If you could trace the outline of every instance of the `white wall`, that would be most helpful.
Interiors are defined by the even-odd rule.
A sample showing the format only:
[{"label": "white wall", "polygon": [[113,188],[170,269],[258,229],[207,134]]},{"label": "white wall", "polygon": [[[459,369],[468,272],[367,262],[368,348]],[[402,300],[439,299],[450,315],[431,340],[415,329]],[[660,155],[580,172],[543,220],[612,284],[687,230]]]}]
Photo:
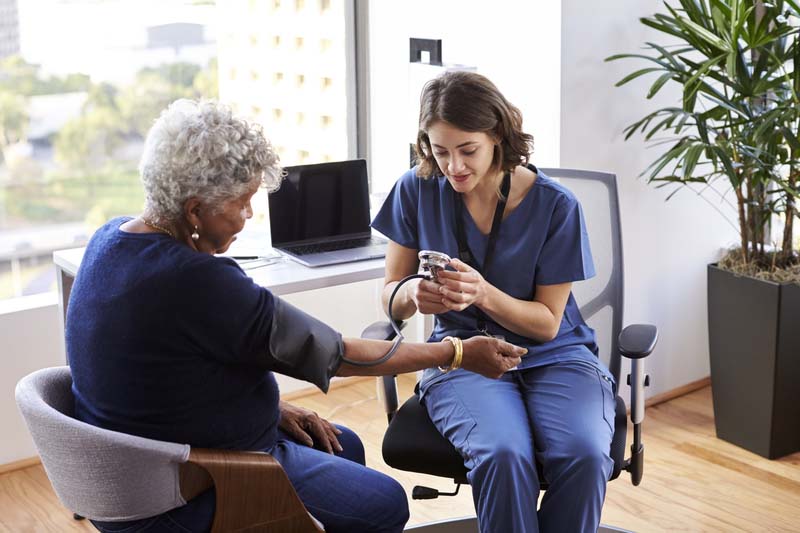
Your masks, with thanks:
[{"label": "white wall", "polygon": [[55,294],[45,294],[38,296],[25,298],[17,303],[16,310],[4,309],[0,314],[0,389],[0,423],[2,427],[2,437],[0,441],[0,465],[36,455],[34,447],[23,420],[16,407],[14,396],[15,385],[20,378],[37,369],[65,364],[64,345]]},{"label": "white wall", "polygon": [[620,0],[603,4],[602,9],[587,9],[585,0],[562,0],[561,106],[561,166],[614,172],[618,175],[625,258],[625,323],[645,322],[656,324],[660,332],[659,346],[646,363],[651,377],[650,397],[709,375],[706,294],[706,264],[716,259],[721,248],[736,241],[737,235],[724,219],[703,200],[687,189],[666,202],[666,189],[656,189],[637,177],[660,152],[646,148],[640,138],[624,142],[623,128],[653,110],[666,105],[680,105],[680,92],[665,90],[650,102],[643,97],[653,79],[616,88],[614,84],[626,74],[645,65],[632,61],[602,62],[605,57],[622,52],[637,53],[646,41],[665,43],[665,38],[641,24],[638,18],[664,10],[661,0]]},{"label": "white wall", "polygon": [[556,166],[559,155],[559,78],[560,7],[558,2],[521,2],[517,0],[496,0],[490,3],[480,0],[409,0],[402,2],[371,2],[369,7],[370,25],[371,176],[374,192],[385,192],[408,167],[408,143],[414,141],[415,131],[408,131],[415,118],[409,104],[410,99],[418,98],[423,80],[413,75],[415,66],[409,65],[409,38],[442,39],[442,58],[445,65],[460,64],[473,67],[493,81],[512,103],[522,110],[525,130],[534,135],[536,142],[535,163],[542,166]]}]

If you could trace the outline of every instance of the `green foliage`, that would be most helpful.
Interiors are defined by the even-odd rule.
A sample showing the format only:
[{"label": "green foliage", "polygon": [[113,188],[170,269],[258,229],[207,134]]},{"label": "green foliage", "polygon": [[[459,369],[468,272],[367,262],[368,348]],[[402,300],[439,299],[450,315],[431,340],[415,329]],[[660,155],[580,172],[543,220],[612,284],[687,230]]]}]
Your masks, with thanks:
[{"label": "green foliage", "polygon": [[6,214],[12,218],[38,223],[67,222],[86,219],[88,214],[99,208],[106,217],[104,221],[114,216],[140,212],[144,200],[144,196],[136,169],[112,163],[89,174],[85,174],[78,179],[73,175],[54,174],[42,182],[9,184],[6,188]]},{"label": "green foliage", "polygon": [[0,197],[0,223],[19,225],[34,223],[84,220],[91,224],[122,214],[134,214],[142,209],[143,195],[134,160],[122,150],[130,142],[140,142],[160,112],[176,98],[211,98],[217,96],[216,61],[212,61],[206,69],[187,63],[168,64],[141,70],[131,84],[120,87],[107,83],[90,83],[84,75],[76,74],[61,78],[43,77],[37,66],[16,58],[10,58],[0,62],[0,149],[25,139],[28,122],[28,97],[53,92],[86,91],[87,97],[79,115],[66,123],[52,138],[57,168],[44,173],[40,167],[23,175],[27,166],[20,166],[19,172],[7,166],[6,173],[11,178],[4,186],[4,195]]},{"label": "green foliage", "polygon": [[[743,261],[760,263],[767,252],[765,248],[770,220],[777,216],[784,220],[784,234],[776,260],[780,265],[797,263],[792,235],[797,199],[800,194],[800,141],[797,136],[800,119],[800,41],[797,27],[787,22],[790,17],[796,18],[800,12],[795,0],[778,0],[767,3],[741,0],[678,0],[677,8],[665,2],[667,12],[640,19],[642,23],[670,37],[674,44],[665,46],[650,42],[644,44],[644,53],[614,55],[605,60],[633,59],[646,64],[617,82],[620,86],[646,75],[657,74],[645,96],[650,99],[669,83],[678,84],[682,90],[680,105],[655,110],[627,127],[625,139],[640,133],[648,141],[666,148],[644,172],[650,182],[659,186],[670,185],[712,184],[722,179],[735,194]],[[671,140],[666,142],[656,137],[665,132]]]},{"label": "green foliage", "polygon": [[204,98],[219,99],[218,78],[218,62],[216,58],[212,58],[209,62],[207,68],[199,72],[194,78],[192,86],[196,94]]},{"label": "green foliage", "polygon": [[88,75],[77,73],[70,74],[64,77],[52,76],[45,77],[41,74],[39,65],[32,64],[27,62],[19,56],[11,56],[0,60],[0,90],[4,89],[21,95],[30,96],[85,91],[92,85]]},{"label": "green foliage", "polygon": [[119,113],[113,107],[98,107],[86,112],[66,123],[56,136],[54,143],[56,161],[68,169],[80,171],[85,174],[89,173],[92,169],[101,167],[113,159],[115,150],[122,145],[125,126]]},{"label": "green foliage", "polygon": [[29,119],[27,109],[27,102],[24,96],[0,88],[0,148],[3,148],[11,144],[24,139],[28,127]]},{"label": "green foliage", "polygon": [[139,77],[143,77],[153,75],[170,83],[170,84],[186,88],[191,88],[195,78],[201,70],[201,67],[192,63],[181,62],[158,65],[158,67],[145,67],[139,73]]}]

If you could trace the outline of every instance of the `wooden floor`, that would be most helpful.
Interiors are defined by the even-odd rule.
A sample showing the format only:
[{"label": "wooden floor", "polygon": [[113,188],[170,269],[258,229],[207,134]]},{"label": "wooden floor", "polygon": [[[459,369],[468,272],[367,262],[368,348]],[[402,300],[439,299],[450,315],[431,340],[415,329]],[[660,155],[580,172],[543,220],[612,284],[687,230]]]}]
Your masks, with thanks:
[{"label": "wooden floor", "polygon": [[[641,486],[633,487],[625,473],[609,485],[602,523],[640,532],[731,532],[735,531],[770,532],[800,532],[800,453],[772,462],[715,438],[709,387],[700,390],[648,409],[643,430],[646,449],[645,474]],[[374,380],[357,381],[334,390],[327,396],[315,394],[292,401],[316,410],[319,414],[355,429],[366,445],[368,465],[398,478],[409,494],[414,484],[424,484],[448,491],[452,485],[447,480],[392,470],[380,458],[380,444],[386,423],[375,397]],[[94,531],[89,524],[73,521],[70,513],[58,504],[40,465],[0,475],[0,533]],[[469,487],[463,487],[457,497],[411,503],[411,524],[474,514]],[[403,376],[400,391],[408,396],[413,386],[413,376]]]}]

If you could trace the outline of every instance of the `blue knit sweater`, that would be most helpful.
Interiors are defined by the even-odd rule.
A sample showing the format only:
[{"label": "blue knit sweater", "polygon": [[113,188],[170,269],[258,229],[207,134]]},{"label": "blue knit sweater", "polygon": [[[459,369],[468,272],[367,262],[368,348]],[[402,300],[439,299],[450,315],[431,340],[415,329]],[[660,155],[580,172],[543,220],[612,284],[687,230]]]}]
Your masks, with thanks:
[{"label": "blue knit sweater", "polygon": [[118,228],[130,218],[116,218],[98,230],[87,247],[71,293],[66,322],[66,349],[72,372],[76,417],[96,426],[145,437],[205,447],[256,450],[267,450],[274,444],[277,432],[279,394],[267,351],[274,304],[273,294],[249,279],[234,261],[199,253],[165,235],[127,233]]}]

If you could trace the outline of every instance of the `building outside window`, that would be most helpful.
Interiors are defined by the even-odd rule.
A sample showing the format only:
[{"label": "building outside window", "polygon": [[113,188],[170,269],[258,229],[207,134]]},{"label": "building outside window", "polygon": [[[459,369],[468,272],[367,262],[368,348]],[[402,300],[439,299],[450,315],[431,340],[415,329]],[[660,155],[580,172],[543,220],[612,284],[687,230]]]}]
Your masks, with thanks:
[{"label": "building outside window", "polygon": [[[220,8],[217,29],[220,36],[218,52],[220,72],[241,71],[258,72],[257,79],[244,79],[222,75],[219,80],[221,100],[233,103],[241,112],[258,108],[264,112],[248,117],[263,125],[266,136],[271,139],[285,165],[302,164],[346,159],[351,156],[352,141],[348,132],[348,100],[351,88],[348,76],[349,50],[347,44],[348,0],[333,0],[320,5],[320,9],[310,9],[306,2],[250,2],[242,0],[218,2]],[[252,231],[259,230],[268,234],[267,197],[260,191],[254,199],[254,218],[248,223]],[[268,39],[242,40],[240,35],[270,35]],[[327,43],[322,49],[319,42]]]}]

